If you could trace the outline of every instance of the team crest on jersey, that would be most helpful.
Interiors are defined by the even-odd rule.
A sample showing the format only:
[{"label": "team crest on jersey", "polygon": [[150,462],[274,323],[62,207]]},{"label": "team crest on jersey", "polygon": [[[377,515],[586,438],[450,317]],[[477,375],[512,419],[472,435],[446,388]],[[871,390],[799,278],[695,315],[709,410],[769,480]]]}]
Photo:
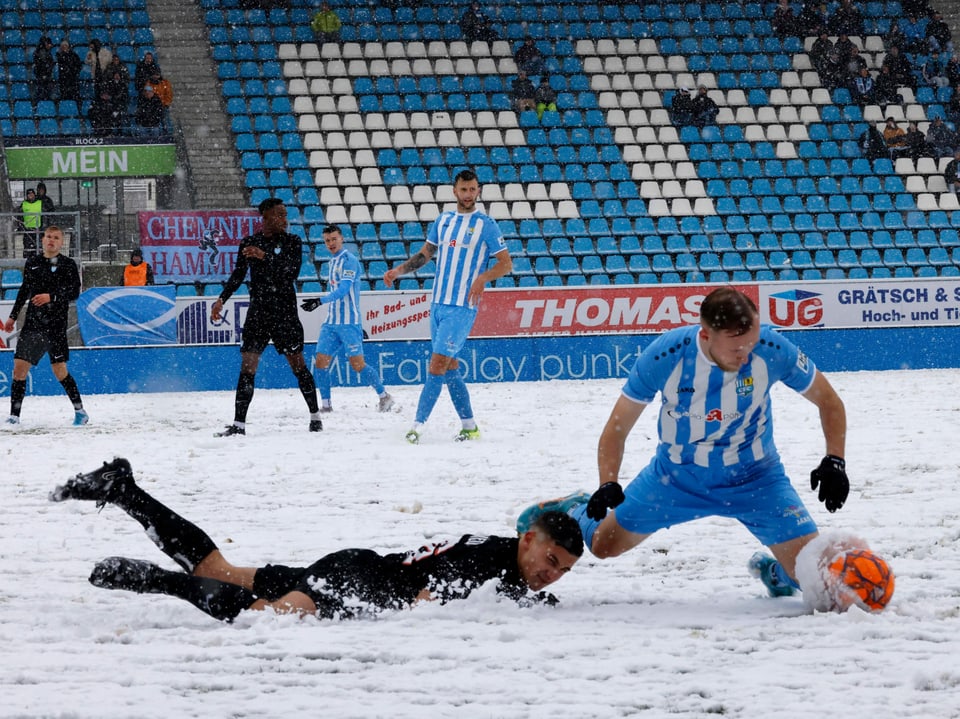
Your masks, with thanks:
[{"label": "team crest on jersey", "polygon": [[809,359],[802,350],[798,351],[797,364],[798,367],[805,372],[808,370]]},{"label": "team crest on jersey", "polygon": [[748,396],[754,392],[754,381],[752,376],[747,377],[738,377],[736,384],[736,389],[737,395],[743,397]]}]

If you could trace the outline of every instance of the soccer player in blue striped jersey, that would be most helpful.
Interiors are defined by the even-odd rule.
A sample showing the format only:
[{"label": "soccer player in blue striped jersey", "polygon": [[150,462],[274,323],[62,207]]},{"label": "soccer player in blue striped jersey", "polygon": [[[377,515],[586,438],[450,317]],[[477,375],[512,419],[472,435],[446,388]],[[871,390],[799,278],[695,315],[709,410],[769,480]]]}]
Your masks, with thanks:
[{"label": "soccer player in blue striped jersey", "polygon": [[[757,553],[749,562],[751,573],[762,579],[772,595],[789,595],[799,588],[794,570],[799,552],[818,535],[817,527],[787,476],[774,443],[769,389],[779,380],[818,407],[827,454],[811,475],[811,486],[831,513],[842,507],[850,490],[844,460],[846,425],[845,406],[835,390],[804,353],[770,327],[761,326],[756,306],[747,296],[729,286],[712,291],[702,302],[700,325],[671,330],[658,337],[640,354],[601,434],[598,446],[599,488],[591,495],[582,492],[529,507],[518,519],[518,528],[527,524],[541,512],[560,509],[578,520],[587,545],[598,558],[615,557],[633,548],[657,530],[706,516],[723,516],[737,519],[774,554]],[[624,488],[618,483],[626,440],[644,409],[660,393],[657,452],[651,462]]]},{"label": "soccer player in blue striped jersey", "polygon": [[332,412],[330,372],[330,365],[334,355],[343,347],[351,367],[365,383],[373,387],[379,396],[378,411],[385,412],[393,408],[394,402],[375,371],[366,364],[362,348],[363,336],[360,306],[360,264],[358,258],[344,248],[344,240],[340,226],[330,224],[323,229],[322,238],[332,257],[329,263],[328,285],[329,293],[322,298],[313,298],[302,301],[301,306],[305,311],[313,311],[323,304],[328,306],[328,314],[321,328],[316,347],[315,363],[322,404],[320,412]]},{"label": "soccer player in blue striped jersey", "polygon": [[[418,445],[425,425],[445,383],[462,424],[462,429],[455,439],[459,441],[479,439],[479,434],[466,385],[459,371],[457,355],[463,347],[475,321],[478,306],[487,283],[507,274],[512,270],[512,261],[497,222],[476,208],[480,187],[476,174],[470,170],[463,170],[456,175],[453,188],[457,203],[456,211],[445,211],[431,224],[423,247],[410,258],[384,274],[384,282],[389,288],[399,276],[416,270],[436,258],[436,272],[432,291],[431,322],[432,352],[426,380],[418,402],[414,425],[405,436],[408,442]],[[488,269],[488,259],[492,256],[497,261]]]}]

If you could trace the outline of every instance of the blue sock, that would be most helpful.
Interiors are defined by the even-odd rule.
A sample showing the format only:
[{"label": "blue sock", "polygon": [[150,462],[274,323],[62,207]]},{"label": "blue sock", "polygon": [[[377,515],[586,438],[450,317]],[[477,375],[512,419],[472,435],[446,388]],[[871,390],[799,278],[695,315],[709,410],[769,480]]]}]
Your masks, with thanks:
[{"label": "blue sock", "polygon": [[444,378],[453,404],[461,420],[473,418],[473,413],[469,393],[466,385],[458,369],[445,372]]},{"label": "blue sock", "polygon": [[420,395],[416,412],[415,421],[422,424],[426,422],[438,399],[444,383],[443,375],[428,374]]},{"label": "blue sock", "polygon": [[360,376],[361,380],[366,384],[374,388],[378,395],[382,394],[385,390],[384,386],[380,380],[378,374],[369,365],[365,365],[364,369],[361,371]]},{"label": "blue sock", "polygon": [[569,514],[572,518],[576,520],[580,526],[583,538],[587,548],[591,548],[593,536],[600,523],[600,521],[589,518],[586,513],[587,505],[586,503],[576,506]]},{"label": "blue sock", "polygon": [[330,370],[329,367],[325,369],[316,368],[316,374],[317,384],[322,401],[329,402],[331,398],[331,391]]},{"label": "blue sock", "polygon": [[799,590],[800,586],[796,581],[786,573],[781,564],[777,561],[770,566],[770,575],[773,584],[777,586],[788,586]]}]

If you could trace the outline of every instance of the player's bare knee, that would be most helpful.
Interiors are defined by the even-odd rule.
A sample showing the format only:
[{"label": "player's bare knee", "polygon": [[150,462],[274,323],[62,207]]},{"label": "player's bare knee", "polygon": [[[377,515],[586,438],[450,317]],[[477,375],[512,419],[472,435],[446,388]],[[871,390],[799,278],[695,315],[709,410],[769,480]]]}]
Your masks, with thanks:
[{"label": "player's bare knee", "polygon": [[362,372],[366,365],[364,357],[362,355],[349,358],[349,362],[351,367],[357,373]]}]

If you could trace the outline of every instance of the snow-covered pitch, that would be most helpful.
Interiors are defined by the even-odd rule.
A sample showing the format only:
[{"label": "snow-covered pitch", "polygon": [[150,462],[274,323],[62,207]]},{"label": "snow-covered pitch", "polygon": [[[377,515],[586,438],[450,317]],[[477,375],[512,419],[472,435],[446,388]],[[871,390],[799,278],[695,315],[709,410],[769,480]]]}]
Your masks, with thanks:
[{"label": "snow-covered pitch", "polygon": [[[217,622],[180,599],[97,589],[86,581],[94,562],[111,554],[147,558],[174,569],[133,520],[111,505],[98,512],[91,502],[49,503],[52,487],[117,455],[128,457],[142,486],[209,532],[228,558],[238,564],[309,563],[328,551],[356,545],[391,552],[468,532],[511,535],[516,514],[533,501],[597,486],[595,459],[597,436],[619,392],[621,381],[470,385],[482,441],[453,443],[459,424],[444,392],[420,447],[404,442],[420,387],[393,387],[400,411],[378,415],[371,389],[334,389],[334,407],[321,434],[307,433],[307,412],[296,388],[256,392],[244,438],[215,439],[212,434],[232,417],[233,393],[87,396],[91,425],[71,428],[72,410],[65,396],[26,398],[21,428],[0,430],[0,667],[0,717],[411,717],[738,717],[960,717],[960,399],[958,370],[832,373],[848,412],[847,466],[853,487],[846,507],[831,516],[817,501],[807,479],[824,452],[816,407],[782,386],[773,394],[776,431],[784,463],[821,529],[857,533],[889,561],[897,577],[897,593],[884,613],[810,614],[799,597],[771,599],[744,566],[759,544],[732,520],[708,519],[662,531],[623,557],[600,562],[589,556],[552,588],[561,605],[523,609],[497,599],[489,587],[446,607],[430,603],[367,620],[340,623],[248,612],[231,625]],[[628,480],[647,462],[655,443],[655,413],[650,407],[629,439],[622,480]]]}]

